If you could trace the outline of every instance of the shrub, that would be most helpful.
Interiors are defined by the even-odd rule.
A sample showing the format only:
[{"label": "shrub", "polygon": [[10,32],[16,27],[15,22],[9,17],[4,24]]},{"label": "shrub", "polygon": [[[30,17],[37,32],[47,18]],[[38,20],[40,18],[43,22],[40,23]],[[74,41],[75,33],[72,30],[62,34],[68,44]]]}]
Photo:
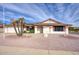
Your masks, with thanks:
[{"label": "shrub", "polygon": [[34,33],[34,30],[26,30],[22,33]]}]

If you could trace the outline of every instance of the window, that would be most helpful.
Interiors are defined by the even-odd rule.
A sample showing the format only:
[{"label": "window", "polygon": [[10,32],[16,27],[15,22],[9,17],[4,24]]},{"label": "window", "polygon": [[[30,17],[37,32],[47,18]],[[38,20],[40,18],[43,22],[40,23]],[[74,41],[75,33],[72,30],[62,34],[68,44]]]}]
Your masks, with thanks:
[{"label": "window", "polygon": [[54,26],[54,31],[63,31],[64,29],[64,27],[62,26]]}]

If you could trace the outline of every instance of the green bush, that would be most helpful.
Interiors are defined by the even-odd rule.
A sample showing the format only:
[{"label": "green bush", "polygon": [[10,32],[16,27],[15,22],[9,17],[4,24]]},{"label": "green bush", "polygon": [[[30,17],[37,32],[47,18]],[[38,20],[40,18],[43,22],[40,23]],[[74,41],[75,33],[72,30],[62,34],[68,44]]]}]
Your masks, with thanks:
[{"label": "green bush", "polygon": [[70,27],[69,30],[69,31],[74,32],[79,32],[79,29],[75,29],[74,27]]},{"label": "green bush", "polygon": [[23,31],[23,33],[26,33],[28,31]]},{"label": "green bush", "polygon": [[30,33],[34,33],[34,30],[30,30]]},{"label": "green bush", "polygon": [[34,33],[34,30],[28,30],[27,32],[27,30],[22,33]]}]

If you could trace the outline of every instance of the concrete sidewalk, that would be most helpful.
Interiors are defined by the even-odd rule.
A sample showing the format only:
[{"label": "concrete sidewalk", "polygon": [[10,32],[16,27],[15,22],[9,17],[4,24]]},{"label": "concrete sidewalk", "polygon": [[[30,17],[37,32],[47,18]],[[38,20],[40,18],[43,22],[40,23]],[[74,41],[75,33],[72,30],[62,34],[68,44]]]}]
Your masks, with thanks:
[{"label": "concrete sidewalk", "polygon": [[0,46],[0,55],[78,55],[79,53],[79,52],[68,51],[64,51],[54,50],[48,50],[36,49],[31,49],[33,48],[29,49],[31,48],[20,47],[16,47],[4,46]]}]

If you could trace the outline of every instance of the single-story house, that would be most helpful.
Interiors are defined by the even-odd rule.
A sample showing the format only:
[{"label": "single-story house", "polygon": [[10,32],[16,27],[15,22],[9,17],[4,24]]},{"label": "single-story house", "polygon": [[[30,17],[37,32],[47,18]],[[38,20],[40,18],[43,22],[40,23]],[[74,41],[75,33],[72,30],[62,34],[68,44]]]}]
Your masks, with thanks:
[{"label": "single-story house", "polygon": [[[68,24],[65,24],[61,22],[59,22],[53,19],[47,19],[47,20],[40,22],[32,24],[26,24],[24,28],[24,30],[28,31],[29,30],[34,30],[34,33],[38,34],[36,33],[42,33],[55,34],[68,34],[69,32],[68,28],[70,28],[68,27],[72,25]],[[15,31],[13,27],[9,27],[8,29],[5,25],[5,33],[15,33]]]}]

